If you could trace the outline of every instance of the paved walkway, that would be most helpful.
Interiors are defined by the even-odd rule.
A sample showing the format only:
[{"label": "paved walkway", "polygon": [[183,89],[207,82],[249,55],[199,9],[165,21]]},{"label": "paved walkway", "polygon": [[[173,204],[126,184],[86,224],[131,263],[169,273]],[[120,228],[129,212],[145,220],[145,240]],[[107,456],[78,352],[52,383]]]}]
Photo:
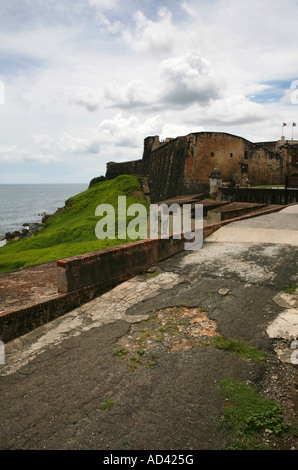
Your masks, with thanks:
[{"label": "paved walkway", "polygon": [[[0,449],[101,449],[105,450],[220,449],[231,442],[231,435],[219,431],[218,424],[225,402],[220,385],[222,378],[234,377],[256,385],[260,393],[278,400],[288,420],[297,418],[298,406],[295,384],[298,383],[296,366],[291,361],[291,342],[294,338],[292,329],[271,330],[281,315],[297,308],[297,294],[285,294],[285,288],[293,283],[297,277],[298,247],[288,242],[287,234],[295,230],[283,228],[283,242],[271,243],[256,240],[252,242],[216,241],[212,235],[199,251],[181,253],[159,264],[149,273],[126,282],[91,302],[5,345],[6,363],[0,367],[0,383],[2,404],[0,418]],[[217,334],[239,339],[268,353],[267,367],[204,344],[205,340]],[[293,435],[278,444],[279,448],[298,448]],[[268,435],[264,435],[264,446],[270,446]],[[264,215],[253,220],[262,225]],[[296,213],[288,214],[296,219]]]},{"label": "paved walkway", "polygon": [[222,228],[209,237],[207,241],[222,242],[245,242],[289,244],[288,245],[298,246],[298,205],[294,205],[275,213],[240,221],[234,222],[225,227]]}]

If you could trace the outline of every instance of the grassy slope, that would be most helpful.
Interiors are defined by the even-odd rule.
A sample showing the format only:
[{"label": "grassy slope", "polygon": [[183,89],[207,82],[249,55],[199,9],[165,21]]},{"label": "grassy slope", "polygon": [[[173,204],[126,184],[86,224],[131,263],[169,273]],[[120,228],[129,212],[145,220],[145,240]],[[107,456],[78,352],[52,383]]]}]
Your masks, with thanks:
[{"label": "grassy slope", "polygon": [[[85,253],[91,252],[118,245],[127,243],[132,240],[98,240],[95,235],[95,227],[100,218],[95,216],[95,210],[98,204],[107,203],[113,205],[116,210],[119,196],[127,196],[127,206],[133,203],[147,204],[143,198],[138,178],[134,176],[121,176],[115,179],[98,183],[81,193],[69,199],[63,209],[59,209],[55,214],[48,219],[44,227],[31,238],[10,242],[0,249],[0,272],[7,271]],[[117,210],[116,211],[116,222],[117,220]]]}]

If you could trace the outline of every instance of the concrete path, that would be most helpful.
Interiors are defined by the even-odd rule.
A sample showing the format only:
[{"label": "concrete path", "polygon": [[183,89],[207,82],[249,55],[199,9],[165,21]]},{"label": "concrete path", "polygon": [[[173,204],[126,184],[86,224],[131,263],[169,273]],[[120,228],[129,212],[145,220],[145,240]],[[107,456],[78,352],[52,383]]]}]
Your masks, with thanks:
[{"label": "concrete path", "polygon": [[223,227],[208,238],[208,241],[212,242],[221,242],[270,243],[287,244],[289,245],[298,246],[298,204],[297,204],[275,213],[240,221],[235,222]]},{"label": "concrete path", "polygon": [[[207,239],[200,251],[184,252],[158,264],[148,273],[125,282],[106,294],[10,343],[5,345],[5,365],[0,366],[0,384],[2,405],[0,415],[0,449],[67,449],[138,450],[221,449],[231,442],[233,436],[218,429],[225,402],[220,385],[222,378],[233,377],[255,385],[259,392],[278,401],[287,420],[297,419],[297,367],[292,360],[294,350],[290,348],[295,338],[293,330],[274,328],[275,322],[285,311],[297,309],[297,295],[293,290],[289,293],[284,292],[297,278],[298,248],[285,236],[282,243],[230,241],[216,241],[213,236]],[[267,352],[267,364],[263,365],[206,345],[206,339],[218,334],[230,338],[236,338]],[[293,449],[298,448],[295,436],[290,435],[276,444],[277,448]],[[273,445],[266,432],[263,437],[263,445],[268,448]],[[261,225],[268,222],[262,216],[252,220]],[[286,229],[279,230],[286,233],[295,231],[289,221]],[[281,212],[276,215],[296,217],[296,213]]]}]

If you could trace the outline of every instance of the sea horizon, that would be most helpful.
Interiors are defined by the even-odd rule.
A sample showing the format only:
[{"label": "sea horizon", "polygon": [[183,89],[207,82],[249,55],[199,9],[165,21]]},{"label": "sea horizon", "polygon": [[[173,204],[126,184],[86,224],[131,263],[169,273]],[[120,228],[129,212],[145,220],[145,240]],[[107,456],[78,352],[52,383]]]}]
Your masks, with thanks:
[{"label": "sea horizon", "polygon": [[84,191],[88,188],[89,183],[0,183],[0,237],[4,237],[7,232],[21,231],[24,224],[40,223],[42,219],[42,212],[53,214],[59,207],[64,207],[66,200]]}]

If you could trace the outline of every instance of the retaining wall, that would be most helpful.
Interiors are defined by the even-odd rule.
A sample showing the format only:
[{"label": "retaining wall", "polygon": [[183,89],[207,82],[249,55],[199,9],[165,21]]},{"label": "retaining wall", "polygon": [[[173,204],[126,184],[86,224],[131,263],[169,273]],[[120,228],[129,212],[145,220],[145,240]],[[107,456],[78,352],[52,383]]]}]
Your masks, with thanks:
[{"label": "retaining wall", "polygon": [[58,288],[59,292],[66,293],[94,284],[98,284],[105,285],[106,281],[115,282],[120,279],[123,280],[145,272],[150,266],[183,250],[185,242],[183,238],[174,240],[171,236],[169,239],[156,239],[144,240],[103,250],[96,252],[57,261],[58,271]]}]

